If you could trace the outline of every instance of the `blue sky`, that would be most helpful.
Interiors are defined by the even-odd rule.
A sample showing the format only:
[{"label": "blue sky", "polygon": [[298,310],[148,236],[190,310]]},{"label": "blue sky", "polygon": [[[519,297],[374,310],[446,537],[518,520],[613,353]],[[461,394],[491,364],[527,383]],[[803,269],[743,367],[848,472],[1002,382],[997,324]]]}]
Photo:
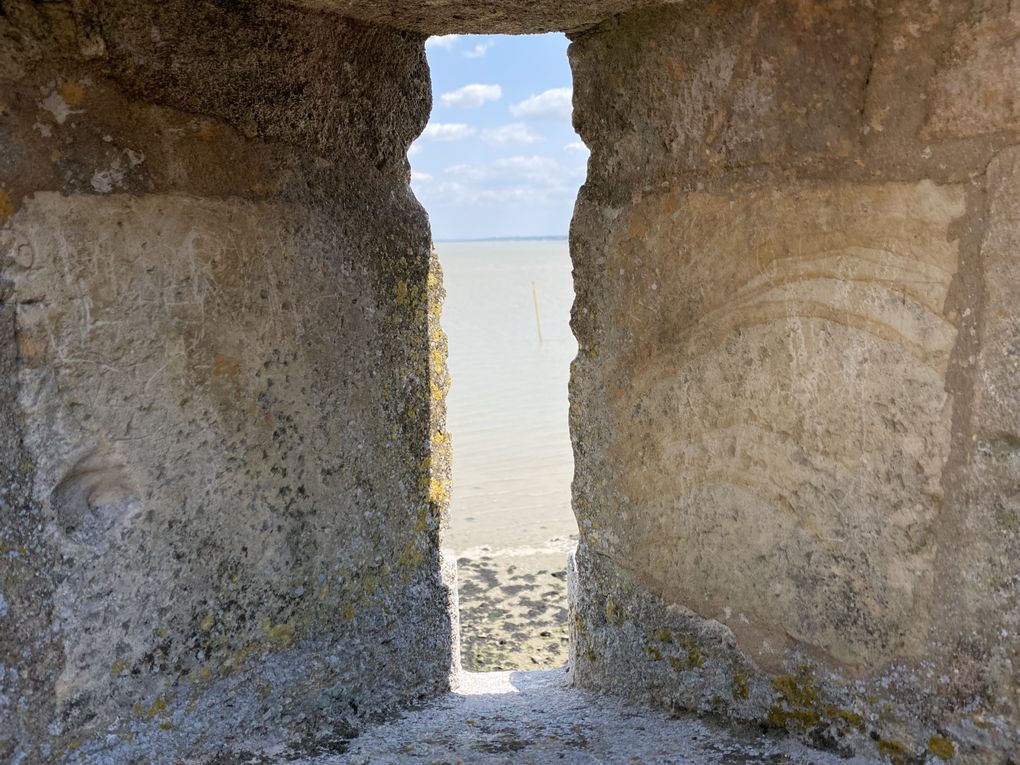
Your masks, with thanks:
[{"label": "blue sky", "polygon": [[430,38],[426,45],[433,86],[433,110],[428,127],[409,151],[414,192],[429,213],[435,240],[520,236],[565,236],[578,188],[584,180],[588,152],[572,129],[570,120],[571,78],[566,52],[568,41],[562,34],[515,37],[451,35]]}]

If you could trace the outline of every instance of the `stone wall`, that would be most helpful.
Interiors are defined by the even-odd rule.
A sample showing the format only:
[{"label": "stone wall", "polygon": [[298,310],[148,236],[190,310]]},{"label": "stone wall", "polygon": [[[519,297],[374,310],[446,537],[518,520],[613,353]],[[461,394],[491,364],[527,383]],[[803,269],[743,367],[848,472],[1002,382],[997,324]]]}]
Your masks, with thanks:
[{"label": "stone wall", "polygon": [[160,761],[273,745],[328,752],[341,746],[345,730],[394,706],[447,689],[451,646],[450,594],[440,575],[437,526],[446,498],[444,339],[438,329],[439,276],[433,264],[427,218],[409,191],[405,149],[426,123],[431,98],[422,38],[312,11],[214,2],[33,3],[4,1],[0,18],[0,369],[0,763],[68,761]]},{"label": "stone wall", "polygon": [[638,11],[648,2],[385,2],[306,0],[302,9],[264,1],[0,0],[0,762],[196,761],[223,752],[341,749],[350,725],[448,687],[454,614],[437,553],[450,450],[443,424],[445,342],[437,322],[441,288],[425,215],[408,189],[407,147],[426,122],[430,100],[423,46],[425,33],[574,30],[575,120],[593,155],[572,226],[580,352],[571,377],[576,507],[582,538],[572,576],[574,676],[580,684],[669,706],[764,723],[838,749],[880,752],[899,764],[931,757],[996,764],[1020,748],[1017,660],[1020,493],[1020,265],[1020,8],[1014,0],[691,0]]},{"label": "stone wall", "polygon": [[1020,7],[1014,2],[712,2],[628,13],[572,38],[576,124],[593,154],[570,234],[578,298],[572,318],[581,349],[572,376],[572,426],[576,454],[575,505],[582,536],[574,574],[574,679],[587,686],[790,729],[831,747],[877,751],[899,762],[954,752],[960,762],[1000,762],[1020,748],[1017,662],[1020,552],[1020,331],[1017,325],[1020,164]]}]

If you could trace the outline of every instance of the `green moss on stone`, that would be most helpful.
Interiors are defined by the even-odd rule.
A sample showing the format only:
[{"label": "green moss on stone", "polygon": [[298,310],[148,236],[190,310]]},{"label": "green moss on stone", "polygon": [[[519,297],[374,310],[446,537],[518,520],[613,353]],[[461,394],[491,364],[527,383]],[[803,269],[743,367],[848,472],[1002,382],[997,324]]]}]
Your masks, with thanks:
[{"label": "green moss on stone", "polygon": [[895,765],[907,765],[914,759],[904,745],[897,741],[889,739],[882,739],[878,741],[877,747],[879,754],[888,758]]},{"label": "green moss on stone", "polygon": [[825,716],[832,720],[845,722],[848,726],[856,729],[861,732],[864,732],[865,728],[864,718],[859,714],[850,710],[842,709],[833,705],[826,705],[824,709]]},{"label": "green moss on stone", "polygon": [[812,707],[817,703],[818,693],[811,678],[807,676],[780,675],[772,679],[773,688],[780,694],[783,701],[795,707]]},{"label": "green moss on stone", "polygon": [[622,625],[625,617],[623,608],[621,604],[610,596],[606,601],[604,609],[606,620],[611,624],[618,626]]},{"label": "green moss on stone", "polygon": [[954,757],[956,752],[954,744],[948,739],[942,736],[936,735],[930,738],[928,742],[928,752],[937,757],[945,761],[949,761]]},{"label": "green moss on stone", "polygon": [[293,641],[295,632],[295,628],[293,624],[289,622],[273,626],[266,630],[266,638],[268,645],[275,649],[282,649],[290,646]]},{"label": "green moss on stone", "polygon": [[739,700],[747,700],[749,697],[749,687],[747,681],[740,673],[734,675],[732,688],[731,692],[734,699]]},{"label": "green moss on stone", "polygon": [[657,640],[664,643],[669,643],[673,642],[673,638],[671,630],[667,628],[659,628],[653,632],[653,637]]},{"label": "green moss on stone", "polygon": [[150,707],[146,707],[138,701],[134,704],[132,710],[135,717],[149,721],[153,720],[156,716],[167,709],[172,697],[158,696]]},{"label": "green moss on stone", "polygon": [[810,710],[785,708],[779,705],[773,705],[769,710],[766,720],[767,726],[778,729],[790,729],[792,725],[807,728],[813,727],[819,724],[821,718],[818,714]]}]

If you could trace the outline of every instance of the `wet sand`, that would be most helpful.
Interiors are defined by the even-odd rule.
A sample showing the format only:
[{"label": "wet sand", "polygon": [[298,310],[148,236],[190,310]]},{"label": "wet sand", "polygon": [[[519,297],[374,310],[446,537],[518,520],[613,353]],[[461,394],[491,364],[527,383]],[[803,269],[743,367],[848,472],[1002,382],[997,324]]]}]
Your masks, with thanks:
[{"label": "wet sand", "polygon": [[461,621],[462,660],[464,669],[475,672],[509,670],[526,670],[562,666],[568,658],[566,583],[566,546],[577,542],[564,540],[563,548],[540,552],[529,550],[479,550],[476,558],[461,557],[458,561],[459,590]]},{"label": "wet sand", "polygon": [[447,294],[441,323],[449,338],[452,385],[448,400],[447,426],[453,438],[454,460],[450,521],[444,536],[445,553],[458,561],[463,668],[469,671],[520,670],[559,667],[567,660],[566,557],[576,543],[576,524],[569,504],[573,462],[567,424],[569,366],[577,348],[568,324],[573,293],[566,241],[453,243],[437,245]]}]

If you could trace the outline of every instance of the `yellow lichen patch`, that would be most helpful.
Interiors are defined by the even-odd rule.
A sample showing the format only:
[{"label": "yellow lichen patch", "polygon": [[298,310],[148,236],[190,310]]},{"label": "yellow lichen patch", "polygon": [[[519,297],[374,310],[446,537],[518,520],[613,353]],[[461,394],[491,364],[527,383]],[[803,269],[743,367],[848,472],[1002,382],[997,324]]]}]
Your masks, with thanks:
[{"label": "yellow lichen patch", "polygon": [[445,357],[443,353],[439,348],[433,347],[431,350],[431,360],[434,370],[441,371],[444,369],[445,363]]},{"label": "yellow lichen patch", "polygon": [[292,644],[294,638],[295,628],[291,622],[276,625],[271,627],[265,631],[267,643],[274,649],[282,649],[288,647]]},{"label": "yellow lichen patch", "polygon": [[661,661],[663,657],[661,651],[657,647],[653,646],[646,646],[645,650],[647,654],[652,660],[657,661]]},{"label": "yellow lichen patch", "polygon": [[83,102],[85,95],[85,90],[82,84],[74,80],[67,80],[60,85],[58,89],[60,95],[69,106],[78,106]]},{"label": "yellow lichen patch", "polygon": [[951,760],[955,755],[956,752],[954,744],[948,739],[942,736],[936,735],[930,738],[928,742],[928,752],[937,757],[945,761]]},{"label": "yellow lichen patch", "polygon": [[126,670],[128,666],[128,662],[123,659],[117,659],[114,663],[111,668],[111,676],[116,677],[122,674]]},{"label": "yellow lichen patch", "polygon": [[241,668],[246,662],[248,657],[253,654],[258,652],[261,648],[259,643],[250,643],[227,659],[220,667],[220,674],[224,677]]},{"label": "yellow lichen patch", "polygon": [[739,673],[734,675],[732,688],[731,691],[732,695],[735,700],[747,700],[749,697],[749,687],[746,678]]},{"label": "yellow lichen patch", "polygon": [[688,669],[694,669],[701,668],[704,664],[704,659],[698,650],[692,649],[688,651],[685,659],[685,663]]},{"label": "yellow lichen patch", "polygon": [[206,614],[202,619],[199,624],[200,630],[208,632],[214,626],[215,620],[214,616],[211,614]]},{"label": "yellow lichen patch", "polygon": [[423,534],[428,530],[429,526],[428,521],[429,515],[427,505],[418,511],[415,529],[415,534]]},{"label": "yellow lichen patch", "polygon": [[154,717],[167,709],[170,701],[170,697],[158,696],[152,704],[147,708],[139,702],[134,703],[132,710],[135,717],[151,721]]},{"label": "yellow lichen patch", "polygon": [[349,591],[355,604],[367,602],[379,586],[379,577],[376,573],[367,572],[362,575],[360,586],[360,592],[358,592],[356,587],[350,587]]},{"label": "yellow lichen patch", "polygon": [[604,609],[606,620],[610,623],[618,626],[623,624],[624,618],[624,609],[616,600],[611,597],[606,600]]},{"label": "yellow lichen patch", "polygon": [[406,572],[417,568],[425,561],[425,556],[415,542],[410,542],[400,557],[399,564],[405,570],[405,579],[409,576]]},{"label": "yellow lichen patch", "polygon": [[841,720],[862,733],[865,729],[865,724],[864,719],[861,715],[849,710],[841,709],[832,705],[827,705],[824,710],[827,717],[834,720]]},{"label": "yellow lichen patch", "polygon": [[15,211],[15,207],[10,192],[3,188],[0,188],[0,223],[4,222],[12,216]]},{"label": "yellow lichen patch", "polygon": [[817,691],[810,679],[805,677],[797,677],[790,675],[781,675],[774,678],[772,682],[774,689],[781,694],[781,698],[791,705],[803,707],[814,706],[818,696]]},{"label": "yellow lichen patch", "polygon": [[410,302],[409,293],[409,288],[407,282],[403,280],[401,280],[396,283],[395,291],[396,301],[398,305],[405,306]]},{"label": "yellow lichen patch", "polygon": [[449,481],[433,477],[430,479],[429,488],[429,501],[438,504],[444,504],[449,500],[450,494]]},{"label": "yellow lichen patch", "polygon": [[882,739],[877,743],[877,748],[880,755],[888,758],[895,765],[904,765],[912,760],[908,751],[901,743],[893,740]]},{"label": "yellow lichen patch", "polygon": [[766,723],[771,727],[779,729],[788,729],[791,723],[795,723],[806,728],[815,726],[820,722],[820,718],[815,712],[808,710],[793,710],[785,709],[777,705],[773,705],[767,714]]},{"label": "yellow lichen patch", "polygon": [[671,630],[667,628],[659,628],[653,632],[653,637],[660,642],[669,643],[673,642],[673,638]]},{"label": "yellow lichen patch", "polygon": [[772,679],[773,688],[779,693],[778,701],[770,709],[767,716],[767,723],[770,727],[788,729],[792,726],[807,728],[817,726],[822,720],[817,708],[818,694],[810,677],[804,676],[781,675]]}]

